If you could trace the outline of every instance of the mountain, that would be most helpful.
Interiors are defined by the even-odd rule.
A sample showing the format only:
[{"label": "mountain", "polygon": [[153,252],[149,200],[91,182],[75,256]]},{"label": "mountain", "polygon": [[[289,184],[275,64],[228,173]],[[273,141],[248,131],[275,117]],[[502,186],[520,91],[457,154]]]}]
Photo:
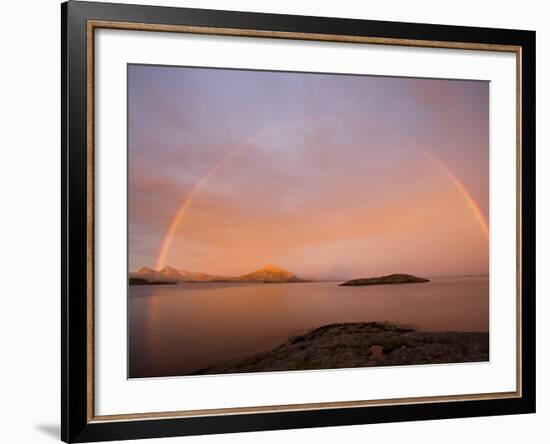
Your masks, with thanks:
[{"label": "mountain", "polygon": [[231,279],[223,276],[212,275],[200,272],[189,272],[189,281],[192,282],[219,282],[228,281]]},{"label": "mountain", "polygon": [[339,285],[342,286],[359,286],[376,285],[399,284],[421,283],[430,282],[430,280],[406,274],[392,274],[384,276],[369,278],[364,278],[349,280]]},{"label": "mountain", "polygon": [[201,282],[226,281],[230,279],[222,276],[209,275],[204,273],[186,271],[188,270],[178,269],[170,266],[166,266],[157,271],[149,267],[142,267],[136,272],[130,274],[130,278],[140,279],[144,279],[148,281],[165,282]]},{"label": "mountain", "polygon": [[277,266],[270,264],[250,273],[232,278],[232,281],[245,282],[267,282],[272,283],[281,282],[304,282],[304,280],[299,278],[289,271]]},{"label": "mountain", "polygon": [[179,273],[179,282],[221,282],[230,280],[230,278],[223,276],[212,275],[200,272],[192,272],[185,270],[179,269],[181,270],[177,270]]},{"label": "mountain", "polygon": [[130,279],[138,279],[148,281],[150,282],[155,281],[160,281],[164,280],[162,275],[157,271],[149,267],[144,266],[140,268],[137,272],[130,273]]},{"label": "mountain", "polygon": [[160,276],[160,280],[171,281],[176,282],[181,281],[181,280],[184,276],[180,271],[174,268],[169,266],[166,266],[163,268],[158,272]]},{"label": "mountain", "polygon": [[166,283],[189,282],[259,282],[272,283],[305,282],[305,280],[299,278],[289,271],[274,265],[268,265],[250,273],[234,277],[230,277],[217,275],[212,275],[200,272],[193,272],[168,266],[164,267],[158,271],[148,267],[142,267],[136,272],[130,274],[130,279],[134,280],[133,282],[143,281],[153,283],[163,282]]},{"label": "mountain", "polygon": [[157,271],[149,267],[143,266],[145,267],[141,267],[138,271],[134,273],[129,273],[132,277],[148,279],[155,279],[159,277],[159,275]]}]

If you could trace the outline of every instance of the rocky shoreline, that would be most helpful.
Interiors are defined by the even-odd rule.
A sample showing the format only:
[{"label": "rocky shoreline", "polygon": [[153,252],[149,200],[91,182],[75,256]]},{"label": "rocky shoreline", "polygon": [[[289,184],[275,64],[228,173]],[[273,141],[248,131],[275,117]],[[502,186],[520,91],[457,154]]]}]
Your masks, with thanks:
[{"label": "rocky shoreline", "polygon": [[327,369],[448,363],[480,362],[489,360],[489,334],[485,332],[430,332],[418,331],[412,328],[385,323],[373,322],[330,324],[312,330],[304,334],[289,338],[286,342],[271,350],[260,352],[244,358],[232,360],[205,368],[192,373],[196,375],[278,371]]}]

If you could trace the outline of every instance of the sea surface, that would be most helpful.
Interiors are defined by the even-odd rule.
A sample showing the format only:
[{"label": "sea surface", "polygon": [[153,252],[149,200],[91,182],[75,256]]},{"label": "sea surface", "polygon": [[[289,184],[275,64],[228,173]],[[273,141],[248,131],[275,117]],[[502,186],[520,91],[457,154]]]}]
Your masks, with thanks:
[{"label": "sea surface", "polygon": [[194,283],[174,285],[130,286],[128,300],[129,378],[179,376],[228,360],[244,357],[263,350],[268,350],[282,343],[289,337],[329,323],[378,321],[410,326],[427,331],[468,331],[489,332],[489,287],[488,276],[431,278],[429,283],[417,284],[341,287],[335,282],[269,284],[257,283]]}]

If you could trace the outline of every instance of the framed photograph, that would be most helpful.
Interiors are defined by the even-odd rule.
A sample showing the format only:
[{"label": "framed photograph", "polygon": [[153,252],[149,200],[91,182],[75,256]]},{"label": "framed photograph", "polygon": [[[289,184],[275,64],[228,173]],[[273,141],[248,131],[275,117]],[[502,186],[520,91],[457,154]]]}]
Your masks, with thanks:
[{"label": "framed photograph", "polygon": [[68,1],[62,5],[62,440],[80,442],[525,413],[535,412],[535,32],[527,31]]}]

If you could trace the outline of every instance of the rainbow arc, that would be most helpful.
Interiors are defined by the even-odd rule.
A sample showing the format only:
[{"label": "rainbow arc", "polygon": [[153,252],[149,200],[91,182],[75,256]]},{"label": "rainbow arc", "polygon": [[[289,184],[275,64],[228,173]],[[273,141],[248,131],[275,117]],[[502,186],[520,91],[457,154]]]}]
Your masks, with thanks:
[{"label": "rainbow arc", "polygon": [[[303,121],[289,123],[277,126],[261,132],[249,139],[229,150],[220,160],[213,164],[203,177],[197,181],[195,185],[185,198],[171,220],[163,238],[155,264],[157,271],[166,265],[166,258],[176,233],[183,223],[186,215],[194,200],[211,178],[229,161],[238,154],[246,149],[257,145],[265,137],[274,132],[296,126],[301,126],[309,122],[313,121],[318,123],[319,119],[312,119]],[[455,176],[449,168],[429,151],[413,143],[412,146],[425,157],[452,183],[454,187],[461,196],[475,218],[485,237],[489,239],[489,225],[478,204],[461,181]],[[409,146],[411,143],[407,141],[400,135],[393,132],[385,131],[393,137],[397,137],[403,139]],[[384,132],[378,126],[377,130]]]}]

